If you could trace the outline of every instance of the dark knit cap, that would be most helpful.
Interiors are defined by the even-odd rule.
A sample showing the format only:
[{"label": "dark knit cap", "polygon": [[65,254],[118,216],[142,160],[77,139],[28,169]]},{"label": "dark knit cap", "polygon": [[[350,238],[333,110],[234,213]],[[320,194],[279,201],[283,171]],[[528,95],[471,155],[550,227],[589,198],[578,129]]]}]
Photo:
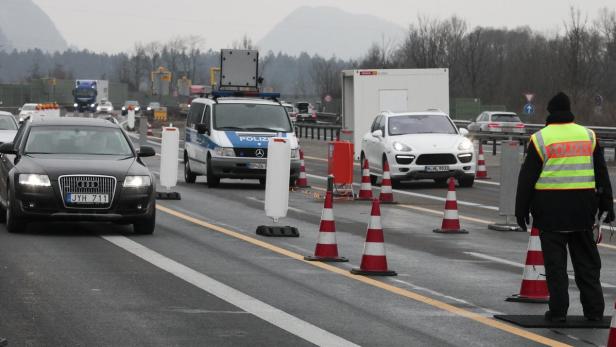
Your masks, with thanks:
[{"label": "dark knit cap", "polygon": [[548,112],[552,114],[556,112],[571,111],[570,99],[569,98],[565,93],[561,92],[560,92],[554,96],[549,102],[547,108]]}]

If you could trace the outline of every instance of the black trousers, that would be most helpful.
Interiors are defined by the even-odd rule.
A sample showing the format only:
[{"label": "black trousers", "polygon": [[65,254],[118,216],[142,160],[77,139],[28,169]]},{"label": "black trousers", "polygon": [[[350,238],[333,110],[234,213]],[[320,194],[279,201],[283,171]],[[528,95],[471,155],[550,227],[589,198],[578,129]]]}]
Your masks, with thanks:
[{"label": "black trousers", "polygon": [[580,291],[580,298],[585,316],[603,316],[605,304],[600,279],[601,259],[591,231],[581,231],[565,233],[557,232],[545,232],[541,231],[540,236],[546,271],[547,283],[550,296],[549,303],[549,309],[555,316],[566,315],[569,307],[569,300],[568,289],[569,281],[567,271],[567,245],[570,253],[575,275],[575,281]]}]

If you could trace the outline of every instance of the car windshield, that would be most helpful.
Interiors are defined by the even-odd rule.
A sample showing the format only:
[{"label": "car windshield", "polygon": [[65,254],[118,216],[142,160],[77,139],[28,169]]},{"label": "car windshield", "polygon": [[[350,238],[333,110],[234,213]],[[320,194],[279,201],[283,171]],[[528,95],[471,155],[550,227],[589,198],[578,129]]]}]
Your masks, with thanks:
[{"label": "car windshield", "polygon": [[36,109],[36,105],[32,104],[27,104],[22,107],[22,110],[27,111],[32,111]]},{"label": "car windshield", "polygon": [[127,106],[137,106],[138,104],[138,102],[136,101],[126,101],[124,105]]},{"label": "car windshield", "polygon": [[133,154],[125,136],[120,129],[114,128],[91,126],[41,126],[39,127],[32,127],[29,133],[25,147],[24,154],[69,154],[102,155],[133,156]]},{"label": "car windshield", "polygon": [[390,117],[388,127],[390,135],[419,134],[428,133],[451,134],[456,134],[457,132],[453,125],[446,116],[438,115],[414,115],[412,116],[400,116]]},{"label": "car windshield", "polygon": [[214,125],[215,129],[224,130],[270,131],[273,132],[291,132],[291,124],[283,106],[274,105],[252,104],[241,104],[216,104],[214,110]]},{"label": "car windshield", "polygon": [[150,103],[148,106],[152,108],[156,108],[160,107],[160,104],[156,102],[152,102],[154,103]]},{"label": "car windshield", "polygon": [[0,130],[17,130],[17,126],[15,121],[12,116],[0,116]]},{"label": "car windshield", "polygon": [[520,118],[519,117],[515,115],[505,114],[495,114],[490,118],[495,122],[521,122]]}]

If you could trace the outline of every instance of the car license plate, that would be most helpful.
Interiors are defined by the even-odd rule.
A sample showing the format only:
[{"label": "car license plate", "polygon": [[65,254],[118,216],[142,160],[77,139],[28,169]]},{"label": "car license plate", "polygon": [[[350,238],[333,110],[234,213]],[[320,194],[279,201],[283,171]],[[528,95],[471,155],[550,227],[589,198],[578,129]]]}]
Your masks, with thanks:
[{"label": "car license plate", "polygon": [[265,170],[267,164],[265,163],[249,163],[248,166],[251,169],[258,169]]},{"label": "car license plate", "polygon": [[425,169],[426,172],[440,172],[449,171],[449,166],[445,166],[426,166]]},{"label": "car license plate", "polygon": [[68,193],[67,197],[66,199],[67,203],[76,204],[109,204],[109,194],[86,194],[72,193]]}]

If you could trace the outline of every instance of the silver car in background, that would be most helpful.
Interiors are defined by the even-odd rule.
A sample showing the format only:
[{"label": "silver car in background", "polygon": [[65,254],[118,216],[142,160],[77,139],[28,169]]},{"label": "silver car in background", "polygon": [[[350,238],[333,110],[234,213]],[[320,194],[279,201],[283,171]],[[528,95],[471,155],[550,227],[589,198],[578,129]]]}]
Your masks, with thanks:
[{"label": "silver car in background", "polygon": [[475,132],[506,133],[521,134],[525,134],[525,126],[516,113],[512,112],[489,111],[485,111],[478,116],[475,121],[468,125],[468,130]]}]

